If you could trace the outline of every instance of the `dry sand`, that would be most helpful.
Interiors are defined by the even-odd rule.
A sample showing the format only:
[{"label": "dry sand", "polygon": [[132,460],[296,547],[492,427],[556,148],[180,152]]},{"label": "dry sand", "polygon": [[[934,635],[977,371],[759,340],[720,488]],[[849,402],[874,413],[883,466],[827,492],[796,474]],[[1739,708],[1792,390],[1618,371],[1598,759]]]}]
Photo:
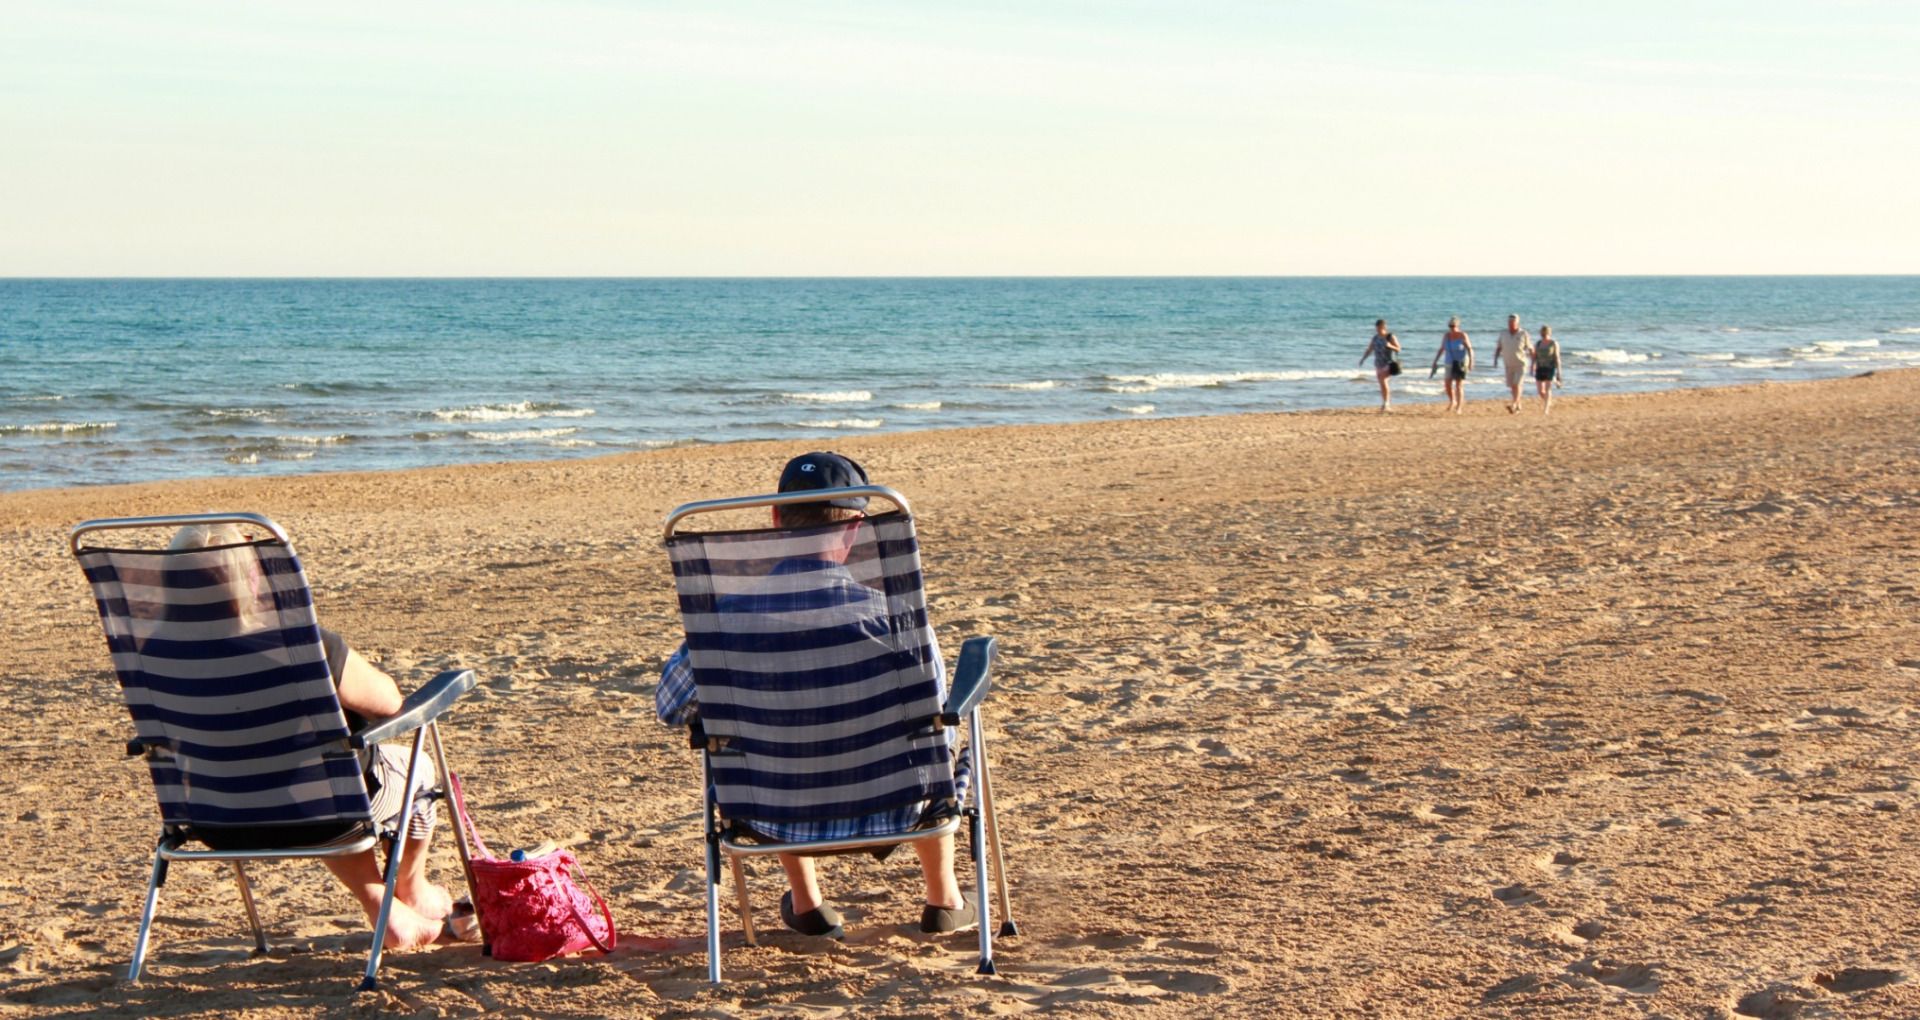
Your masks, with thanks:
[{"label": "dry sand", "polygon": [[[974,977],[971,937],[921,937],[911,857],[829,863],[825,883],[853,923],[845,945],[821,944],[778,929],[778,869],[754,867],[762,947],[731,949],[725,988],[704,987],[696,758],[651,716],[656,669],[679,637],[657,522],[678,501],[763,490],[798,444],[741,444],[569,462],[0,494],[0,710],[6,723],[0,925],[0,1015],[257,1015],[898,1016],[1040,1012],[1111,1016],[1906,1017],[1920,1016],[1920,790],[1916,790],[1920,372],[1822,382],[1563,401],[1552,418],[1510,417],[1490,400],[1451,420],[1427,402],[1386,417],[1347,412],[1009,428],[833,440],[916,501],[936,622],[950,656],[966,635],[996,633],[1005,646],[989,721],[1021,936],[1001,943],[1001,977]],[[351,994],[367,935],[352,902],[312,863],[260,867],[273,954],[251,960],[235,893],[216,867],[179,866],[165,893],[147,982],[120,986],[156,816],[143,769],[120,752],[127,730],[85,586],[64,548],[64,528],[84,517],[251,507],[289,526],[308,566],[323,619],[410,685],[448,664],[476,667],[483,684],[448,724],[451,749],[496,848],[556,838],[574,845],[628,933],[678,940],[541,965],[496,964],[466,945],[391,957],[382,993]],[[436,870],[458,873],[443,839]]]}]

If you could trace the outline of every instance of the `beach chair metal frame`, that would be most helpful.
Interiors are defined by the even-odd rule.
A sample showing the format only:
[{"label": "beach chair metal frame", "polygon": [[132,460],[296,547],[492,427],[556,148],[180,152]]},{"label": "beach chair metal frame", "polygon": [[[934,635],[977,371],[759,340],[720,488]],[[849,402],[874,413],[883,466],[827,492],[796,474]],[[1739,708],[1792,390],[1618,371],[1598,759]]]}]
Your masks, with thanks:
[{"label": "beach chair metal frame", "polygon": [[[718,807],[713,779],[713,756],[726,753],[696,725],[690,727],[690,746],[701,752],[704,801],[708,978],[713,985],[722,984],[720,906],[721,857],[726,856],[746,944],[757,945],[742,859],[785,853],[821,854],[883,847],[956,833],[964,824],[968,831],[978,910],[979,974],[994,974],[992,908],[986,892],[991,871],[1002,921],[997,934],[1005,938],[1019,934],[1012,912],[992,792],[992,784],[980,707],[988,691],[997,645],[994,637],[978,636],[964,641],[939,722],[949,728],[966,725],[977,792],[972,804],[930,826],[894,834],[792,843],[745,841],[731,836]],[[851,497],[883,498],[910,517],[911,509],[906,497],[886,486],[866,485],[690,502],[673,509],[664,521],[663,544],[674,541],[679,523],[699,514],[772,507]]]},{"label": "beach chair metal frame", "polygon": [[[187,849],[194,839],[188,828],[164,823],[153,856],[133,953],[126,976],[128,983],[141,980],[160,891],[173,861],[230,862],[255,944],[255,955],[266,953],[269,946],[244,863],[253,860],[318,859],[355,855],[386,844],[385,891],[373,931],[372,945],[358,991],[375,990],[391,908],[395,897],[403,837],[411,821],[416,797],[407,795],[392,830],[376,832],[370,814],[361,827],[321,845],[239,850]],[[429,742],[438,768],[439,783],[426,794],[433,799],[446,799],[449,770],[437,720],[476,684],[476,674],[470,669],[444,670],[404,699],[401,709],[392,716],[371,721],[348,736],[343,745],[357,752],[412,732],[413,736],[405,787],[411,791],[418,787],[418,769]],[[76,525],[69,534],[69,549],[76,558],[108,549],[83,546],[82,537],[97,532],[231,522],[263,529],[291,552],[292,545],[285,531],[268,517],[251,513],[207,513],[89,520]],[[462,838],[456,840],[470,897],[475,889],[462,819],[456,811],[453,822]],[[127,756],[150,758],[167,754],[166,750],[137,737],[126,743]]]}]

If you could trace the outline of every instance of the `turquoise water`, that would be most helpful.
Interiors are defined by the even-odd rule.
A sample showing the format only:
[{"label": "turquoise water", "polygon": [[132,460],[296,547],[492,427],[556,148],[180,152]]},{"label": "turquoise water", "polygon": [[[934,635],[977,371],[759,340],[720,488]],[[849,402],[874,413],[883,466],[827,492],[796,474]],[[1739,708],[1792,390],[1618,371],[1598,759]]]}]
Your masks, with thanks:
[{"label": "turquoise water", "polygon": [[[813,436],[825,447],[846,434],[1011,423],[1054,422],[1368,405],[1375,399],[1369,370],[1356,367],[1375,317],[1388,317],[1416,366],[1425,366],[1449,315],[1460,314],[1487,364],[1509,310],[1531,330],[1551,322],[1567,353],[1567,395],[1822,377],[1920,363],[1920,277],[1472,278],[459,280],[0,280],[0,489],[189,477],[394,468],[461,462],[576,456],[677,444]],[[1399,389],[1409,401],[1439,399],[1439,388],[1415,366]],[[1493,373],[1478,372],[1469,398],[1495,396]]]}]

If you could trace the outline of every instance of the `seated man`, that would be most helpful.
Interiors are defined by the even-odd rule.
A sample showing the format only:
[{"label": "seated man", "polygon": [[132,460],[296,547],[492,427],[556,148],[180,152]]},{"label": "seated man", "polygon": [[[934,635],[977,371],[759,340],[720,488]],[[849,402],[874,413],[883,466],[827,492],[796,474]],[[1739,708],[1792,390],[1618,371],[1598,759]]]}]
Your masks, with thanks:
[{"label": "seated man", "polygon": [[[953,840],[951,834],[911,841],[922,866],[926,897],[921,930],[930,933],[960,931],[977,923],[977,905],[960,891],[953,869]],[[924,801],[877,813],[853,818],[797,823],[753,822],[753,832],[771,842],[796,842],[909,832],[920,824],[930,805]],[[804,934],[837,937],[843,932],[840,915],[823,899],[812,857],[793,854],[779,854],[792,890],[782,897],[782,917],[787,926]],[[867,484],[866,474],[854,461],[837,454],[815,452],[788,461],[779,478],[779,492],[850,487]],[[685,643],[666,661],[656,696],[657,715],[668,726],[685,726],[697,713],[696,686]],[[867,499],[854,497],[772,507],[775,528],[803,528],[862,518]],[[835,604],[808,606],[829,611],[882,596],[847,576],[831,588],[831,595],[815,588],[810,598]],[[843,575],[848,546],[830,544],[820,555],[833,561],[825,572]],[[771,573],[820,572],[823,563],[810,559],[802,563],[782,562]],[[733,611],[754,613],[756,596],[744,595]],[[940,699],[945,700],[944,673],[935,674]],[[932,658],[937,671],[941,668],[937,648]],[[780,601],[781,596],[764,596],[769,602]],[[872,614],[848,613],[849,619]]]},{"label": "seated man", "polygon": [[[469,906],[457,906],[448,890],[430,880],[426,873],[428,849],[436,819],[435,801],[423,791],[435,781],[432,758],[422,758],[421,787],[403,845],[401,867],[384,943],[390,949],[408,949],[447,939],[469,938],[478,932]],[[351,730],[400,711],[404,700],[394,679],[348,646],[340,636],[321,627],[322,645],[339,703]],[[374,823],[384,828],[394,825],[402,811],[410,753],[409,745],[394,743],[371,747],[362,762]],[[355,898],[373,924],[385,894],[385,878],[373,848],[355,855],[324,858],[325,865]],[[189,525],[175,534],[169,549],[228,548],[227,574],[257,587],[260,580],[243,548],[244,536],[235,524]],[[205,830],[196,833],[201,841],[213,849],[240,850],[282,845],[290,838],[297,843],[321,844],[346,834],[353,826],[328,823],[299,831]],[[257,631],[271,622],[255,618],[262,599],[258,590],[240,590],[232,596],[243,631]]]}]

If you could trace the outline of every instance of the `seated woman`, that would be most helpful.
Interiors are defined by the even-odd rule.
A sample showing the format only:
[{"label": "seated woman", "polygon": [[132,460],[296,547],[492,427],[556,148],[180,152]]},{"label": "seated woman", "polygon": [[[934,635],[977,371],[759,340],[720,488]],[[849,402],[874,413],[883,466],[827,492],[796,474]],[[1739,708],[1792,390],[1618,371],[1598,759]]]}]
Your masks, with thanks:
[{"label": "seated woman", "polygon": [[[433,798],[418,796],[403,844],[401,866],[385,939],[388,948],[399,949],[428,945],[442,938],[465,938],[475,930],[470,906],[457,908],[448,890],[425,877],[428,848],[437,817]],[[338,634],[320,629],[327,664],[350,730],[400,711],[404,700],[394,679],[348,646]],[[378,745],[365,757],[365,777],[375,825],[391,828],[401,814],[411,747],[397,743]],[[260,580],[256,565],[246,549],[247,538],[236,524],[184,526],[171,540],[170,550],[233,548],[227,571],[229,578]],[[348,888],[373,924],[385,892],[385,878],[373,848],[358,854],[323,859],[329,870]],[[214,849],[251,849],[285,840],[286,833],[209,832],[195,835]],[[260,629],[248,619],[259,599],[242,596],[236,599],[244,630]],[[435,779],[431,760],[423,757],[419,788],[429,788]],[[346,832],[302,833],[314,842],[325,842]]]}]

